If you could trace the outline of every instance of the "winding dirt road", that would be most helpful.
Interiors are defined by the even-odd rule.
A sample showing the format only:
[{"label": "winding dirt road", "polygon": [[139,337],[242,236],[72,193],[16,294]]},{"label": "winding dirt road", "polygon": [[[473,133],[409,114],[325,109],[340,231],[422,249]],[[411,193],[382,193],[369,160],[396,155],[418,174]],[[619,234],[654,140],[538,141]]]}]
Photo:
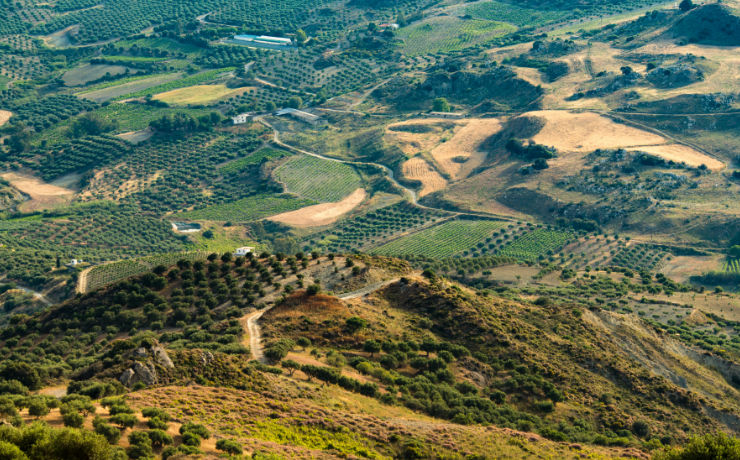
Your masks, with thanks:
[{"label": "winding dirt road", "polygon": [[[262,317],[265,312],[269,311],[272,307],[268,307],[263,309],[255,311],[241,318],[240,322],[246,333],[242,340],[242,344],[249,347],[252,358],[264,364],[267,360],[264,356],[264,348],[262,345],[262,339],[261,330],[258,321]],[[394,278],[366,286],[360,289],[339,295],[339,299],[346,300],[358,298],[378,290],[399,280],[399,278]]]},{"label": "winding dirt road", "polygon": [[264,350],[261,343],[262,338],[260,328],[257,322],[265,312],[269,310],[272,307],[268,307],[251,313],[242,318],[241,322],[243,327],[247,334],[242,340],[242,344],[249,347],[253,359],[265,364]]}]

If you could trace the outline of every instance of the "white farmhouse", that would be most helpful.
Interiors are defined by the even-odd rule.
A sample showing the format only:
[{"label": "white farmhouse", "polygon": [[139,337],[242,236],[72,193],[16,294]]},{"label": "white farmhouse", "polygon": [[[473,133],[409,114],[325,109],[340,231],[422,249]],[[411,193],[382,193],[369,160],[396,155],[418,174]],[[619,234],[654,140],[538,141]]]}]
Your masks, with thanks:
[{"label": "white farmhouse", "polygon": [[233,124],[235,125],[247,123],[251,118],[252,117],[252,113],[242,113],[232,117]]},{"label": "white farmhouse", "polygon": [[236,249],[234,255],[237,256],[245,256],[249,253],[251,253],[254,251],[254,247],[244,246],[246,247],[240,247]]}]

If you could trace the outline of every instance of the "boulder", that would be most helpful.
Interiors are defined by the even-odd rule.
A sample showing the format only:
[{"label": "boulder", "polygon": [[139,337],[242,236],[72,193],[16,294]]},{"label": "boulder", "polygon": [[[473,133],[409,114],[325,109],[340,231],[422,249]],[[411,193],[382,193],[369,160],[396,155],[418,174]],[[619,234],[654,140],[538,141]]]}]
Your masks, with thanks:
[{"label": "boulder", "polygon": [[164,348],[158,345],[153,347],[152,348],[152,352],[157,363],[163,367],[169,369],[171,369],[175,367],[171,359]]},{"label": "boulder", "polygon": [[133,382],[132,383],[133,378],[135,375],[135,373],[133,369],[130,368],[125,370],[119,378],[120,383],[124,385],[125,386],[130,386]]}]

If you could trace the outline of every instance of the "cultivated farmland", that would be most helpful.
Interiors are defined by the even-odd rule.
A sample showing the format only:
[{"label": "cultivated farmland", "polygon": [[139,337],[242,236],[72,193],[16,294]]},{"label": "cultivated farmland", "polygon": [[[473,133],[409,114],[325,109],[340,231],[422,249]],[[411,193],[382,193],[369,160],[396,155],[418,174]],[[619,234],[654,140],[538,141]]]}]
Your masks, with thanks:
[{"label": "cultivated farmland", "polygon": [[493,39],[504,35],[517,29],[513,26],[505,23],[478,19],[461,19],[454,17],[435,17],[399,30],[398,36],[402,39],[404,43],[402,48],[404,53],[410,56],[424,55],[437,53],[454,51],[485,43]]},{"label": "cultivated farmland", "polygon": [[174,264],[180,260],[187,260],[191,261],[200,260],[205,260],[208,255],[207,252],[198,251],[188,252],[163,254],[135,259],[128,259],[92,267],[86,272],[83,278],[84,282],[78,287],[80,291],[84,293],[93,291],[121,280],[129,277],[144,273],[159,265],[169,266]]},{"label": "cultivated farmland", "polygon": [[533,261],[539,258],[551,255],[560,249],[573,235],[572,233],[565,231],[543,229],[538,228],[521,236],[503,248],[498,254],[524,261]]},{"label": "cultivated farmland", "polygon": [[371,253],[382,255],[417,255],[432,258],[442,258],[449,257],[470,249],[488,237],[495,231],[503,227],[506,222],[486,220],[452,220],[441,224],[395,240],[371,251]]},{"label": "cultivated farmland", "polygon": [[274,171],[275,177],[285,186],[288,191],[305,198],[320,202],[335,202],[341,200],[361,186],[361,179],[352,166],[341,163],[308,156],[298,156],[289,160]]},{"label": "cultivated farmland", "polygon": [[214,85],[196,85],[164,92],[154,95],[153,99],[176,105],[191,105],[210,104],[223,99],[241,94],[254,88],[245,87],[233,89],[223,84],[218,84]]},{"label": "cultivated farmland", "polygon": [[193,220],[204,220],[245,222],[255,220],[308,206],[315,204],[312,200],[300,198],[287,194],[280,195],[260,194],[254,196],[250,196],[233,202],[211,206],[202,209],[180,213],[177,218]]}]

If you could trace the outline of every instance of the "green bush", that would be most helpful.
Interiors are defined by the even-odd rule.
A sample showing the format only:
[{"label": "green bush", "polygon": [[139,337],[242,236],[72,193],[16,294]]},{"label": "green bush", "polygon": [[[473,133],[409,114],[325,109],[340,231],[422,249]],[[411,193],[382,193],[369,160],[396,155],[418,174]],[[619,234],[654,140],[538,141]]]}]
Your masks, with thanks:
[{"label": "green bush", "polygon": [[148,458],[153,456],[152,442],[148,434],[148,433],[140,431],[134,431],[129,434],[129,440],[130,446],[125,450],[130,459]]},{"label": "green bush", "polygon": [[64,426],[74,428],[81,428],[84,423],[84,417],[78,412],[68,412],[62,415],[63,419]]},{"label": "green bush", "polygon": [[154,429],[147,432],[152,444],[155,448],[159,448],[165,445],[172,444],[173,440],[171,436],[164,431],[160,429]]},{"label": "green bush", "polygon": [[226,439],[222,439],[216,442],[216,448],[225,452],[232,455],[242,455],[242,448],[236,441]]},{"label": "green bush", "polygon": [[106,440],[111,444],[117,444],[120,439],[121,435],[121,431],[115,427],[107,423],[100,417],[96,417],[93,422],[94,431],[99,434],[105,437]]},{"label": "green bush", "polygon": [[117,414],[110,417],[110,421],[123,429],[132,427],[136,424],[137,420],[136,416],[129,414]]},{"label": "green bush", "polygon": [[144,417],[151,418],[157,418],[165,422],[170,420],[170,416],[163,410],[159,408],[147,407],[149,408],[143,408],[141,412]]},{"label": "green bush", "polygon": [[28,411],[29,415],[36,417],[41,417],[49,414],[50,410],[46,402],[43,398],[34,397],[29,399],[27,402]]},{"label": "green bush", "polygon": [[166,430],[168,426],[167,422],[166,422],[158,417],[154,417],[147,421],[147,426],[151,429]]},{"label": "green bush", "polygon": [[657,453],[653,458],[657,460],[740,460],[740,439],[729,436],[723,433],[709,434],[700,437],[692,438],[685,446],[670,449]]}]

